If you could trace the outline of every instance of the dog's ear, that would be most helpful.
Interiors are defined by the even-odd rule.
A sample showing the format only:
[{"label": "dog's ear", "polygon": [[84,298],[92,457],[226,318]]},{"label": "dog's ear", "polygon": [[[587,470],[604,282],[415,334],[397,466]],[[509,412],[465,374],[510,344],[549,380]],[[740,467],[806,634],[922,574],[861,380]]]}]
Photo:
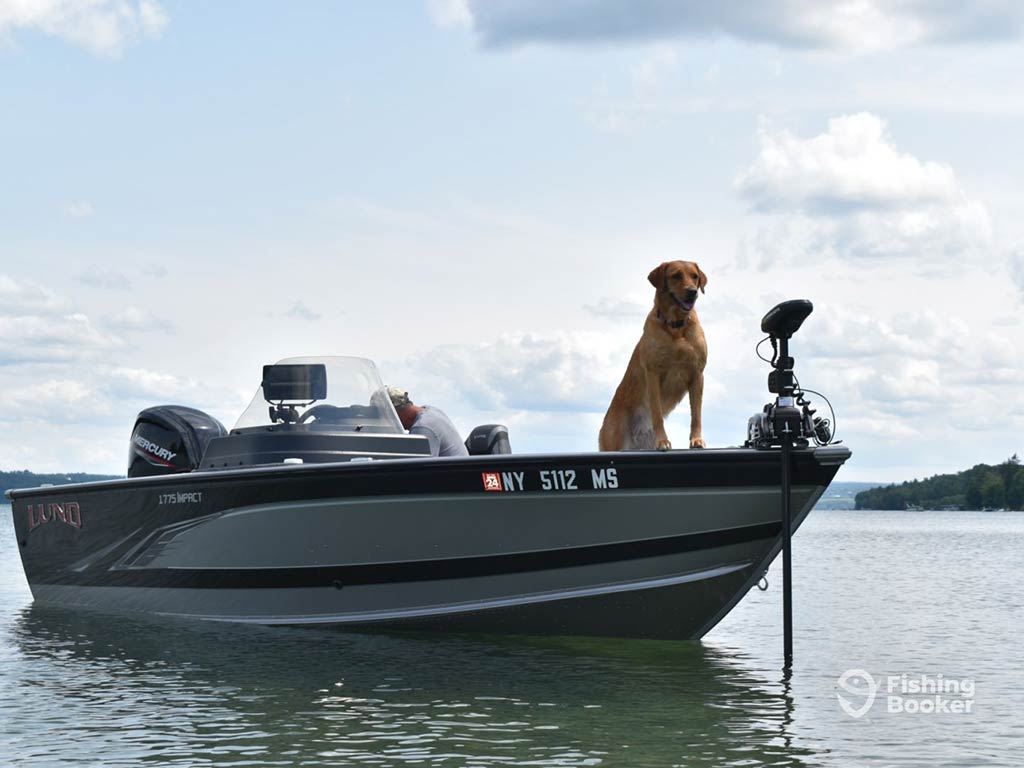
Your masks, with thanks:
[{"label": "dog's ear", "polygon": [[707,276],[695,262],[694,264],[698,273],[698,286],[702,294],[705,292],[705,287],[707,283]]},{"label": "dog's ear", "polygon": [[664,278],[668,263],[664,262],[652,270],[648,276],[649,282],[656,288],[660,287],[665,283]]}]

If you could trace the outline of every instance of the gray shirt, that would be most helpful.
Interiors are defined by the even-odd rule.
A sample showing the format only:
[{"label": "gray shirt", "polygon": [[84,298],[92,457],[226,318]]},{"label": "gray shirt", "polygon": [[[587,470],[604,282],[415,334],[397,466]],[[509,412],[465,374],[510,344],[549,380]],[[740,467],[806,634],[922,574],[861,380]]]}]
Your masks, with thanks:
[{"label": "gray shirt", "polygon": [[468,456],[468,452],[455,426],[445,413],[439,409],[431,406],[423,406],[423,410],[412,424],[409,430],[410,434],[423,435],[428,439],[432,456]]}]

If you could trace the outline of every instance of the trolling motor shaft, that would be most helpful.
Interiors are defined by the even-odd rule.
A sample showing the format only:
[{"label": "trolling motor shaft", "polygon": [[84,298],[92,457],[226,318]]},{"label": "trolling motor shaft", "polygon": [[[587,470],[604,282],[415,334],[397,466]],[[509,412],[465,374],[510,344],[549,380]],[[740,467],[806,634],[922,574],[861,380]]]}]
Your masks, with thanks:
[{"label": "trolling motor shaft", "polygon": [[[789,340],[813,310],[812,302],[805,300],[790,300],[776,306],[766,314],[761,323],[762,331],[769,334],[776,352],[772,361],[773,369],[768,378],[768,390],[777,396],[774,404],[766,405],[763,413],[752,418],[748,425],[748,445],[753,441],[755,447],[766,448],[776,446],[780,448],[781,473],[780,482],[782,514],[784,667],[787,672],[791,669],[793,656],[792,625],[792,553],[791,546],[792,524],[791,471],[792,467],[791,452],[794,445],[807,446],[815,425],[805,403],[802,408],[797,408],[797,384],[794,372],[794,360],[789,354]],[[808,426],[811,431],[811,435],[805,434]]]}]

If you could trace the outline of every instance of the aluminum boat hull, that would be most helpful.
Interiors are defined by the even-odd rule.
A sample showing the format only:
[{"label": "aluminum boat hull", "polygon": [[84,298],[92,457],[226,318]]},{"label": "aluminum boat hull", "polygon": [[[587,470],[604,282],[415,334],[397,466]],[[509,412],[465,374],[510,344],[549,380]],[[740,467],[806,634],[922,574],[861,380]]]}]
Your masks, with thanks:
[{"label": "aluminum boat hull", "polygon": [[[711,629],[759,579],[781,548],[780,472],[778,451],[728,450],[484,456],[461,459],[413,459],[246,468],[15,491],[10,493],[17,536],[27,578],[37,603],[259,624],[332,624],[350,627],[435,629],[511,633],[698,639]],[[793,470],[794,528],[799,526],[850,452],[843,446],[795,450]]]}]

